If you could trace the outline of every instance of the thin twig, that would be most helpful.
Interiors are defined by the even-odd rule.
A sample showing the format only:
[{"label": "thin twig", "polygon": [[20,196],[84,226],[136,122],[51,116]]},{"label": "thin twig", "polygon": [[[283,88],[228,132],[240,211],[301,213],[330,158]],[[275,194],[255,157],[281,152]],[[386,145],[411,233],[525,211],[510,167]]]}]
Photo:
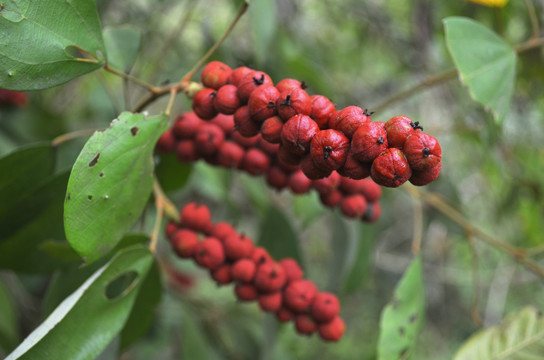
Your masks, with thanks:
[{"label": "thin twig", "polygon": [[156,209],[157,213],[153,230],[151,234],[150,241],[151,239],[149,248],[152,254],[155,254],[158,239],[161,228],[163,217],[165,216],[174,221],[178,221],[178,211],[175,206],[168,198],[164,193],[157,179],[155,177],[153,185],[153,192],[155,200]]},{"label": "thin twig", "polygon": [[136,77],[113,68],[106,62],[104,66],[104,70],[116,75],[124,79],[135,83],[146,89],[152,93],[156,92],[159,88],[156,87]]},{"label": "thin twig", "polygon": [[467,238],[469,243],[472,254],[472,274],[473,292],[473,296],[471,310],[471,317],[476,326],[481,326],[483,321],[480,315],[479,309],[480,295],[479,296],[480,290],[479,262],[478,254],[476,248],[473,237],[467,234]]},{"label": "thin twig", "polygon": [[538,20],[536,13],[536,11],[534,5],[531,0],[525,0],[532,28],[532,37],[535,39],[539,37],[540,33],[539,25]]},{"label": "thin twig", "polygon": [[63,134],[56,137],[52,140],[52,147],[56,147],[70,140],[82,137],[87,137],[92,135],[96,130],[94,129],[82,129],[84,130],[79,130],[72,132]]}]

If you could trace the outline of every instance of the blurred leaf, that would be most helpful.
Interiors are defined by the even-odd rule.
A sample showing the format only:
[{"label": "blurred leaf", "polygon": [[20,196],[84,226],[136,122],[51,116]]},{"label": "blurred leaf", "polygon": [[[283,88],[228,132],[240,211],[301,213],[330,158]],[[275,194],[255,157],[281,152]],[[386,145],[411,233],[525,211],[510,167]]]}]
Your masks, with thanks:
[{"label": "blurred leaf", "polygon": [[543,354],[542,350],[544,346],[544,320],[540,311],[532,307],[527,307],[508,317],[500,324],[478,332],[470,337],[458,351],[453,360],[488,360],[508,359],[512,360],[541,359]]},{"label": "blurred leaf", "polygon": [[10,207],[4,216],[0,217],[0,232],[3,236],[0,240],[0,268],[10,269],[27,273],[44,272],[58,268],[65,264],[56,259],[45,256],[38,246],[45,240],[58,239],[64,239],[62,213],[66,188],[68,181],[69,173],[65,172],[50,178],[41,185],[23,193],[24,197],[18,199],[18,202]]},{"label": "blurred leaf", "polygon": [[368,278],[371,273],[371,268],[374,251],[373,251],[375,244],[372,234],[367,234],[371,231],[369,226],[366,226],[360,223],[359,228],[360,228],[355,259],[351,268],[347,274],[343,289],[346,294],[351,294],[362,286]]},{"label": "blurred leaf", "polygon": [[293,196],[292,199],[293,208],[297,219],[302,219],[302,226],[305,228],[312,224],[316,220],[327,211],[322,204],[316,191],[311,191],[305,194]]},{"label": "blurred leaf", "polygon": [[177,190],[186,185],[190,177],[192,170],[192,165],[183,163],[179,161],[175,153],[167,153],[162,155],[161,153],[158,164],[155,169],[155,173],[160,184],[163,190],[166,192]]},{"label": "blurred leaf", "polygon": [[193,185],[198,192],[218,202],[222,202],[227,201],[229,194],[231,171],[228,169],[213,167],[201,161],[194,165],[192,173],[194,174],[191,179],[191,185]]},{"label": "blurred leaf", "polygon": [[344,274],[346,270],[347,258],[349,255],[351,237],[343,218],[336,210],[333,217],[332,243],[331,241],[329,273],[328,290],[332,292],[337,292],[342,283]]},{"label": "blurred leaf", "polygon": [[468,0],[468,1],[479,4],[491,7],[504,7],[508,2],[508,0]]},{"label": "blurred leaf", "polygon": [[103,132],[96,132],[87,142],[77,159],[71,173],[67,191],[64,212],[64,222],[67,240],[81,256],[85,257],[87,262],[92,262],[104,255],[118,243],[142,212],[151,192],[153,183],[153,167],[152,154],[157,139],[167,128],[167,119],[164,115],[149,117],[142,114],[133,114],[125,112],[112,122],[110,127]]},{"label": "blurred leaf", "polygon": [[0,280],[0,319],[2,319],[0,322],[0,348],[4,350],[6,353],[13,350],[19,342],[19,325],[17,317],[18,312],[16,305],[10,291],[4,283]]},{"label": "blurred leaf", "polygon": [[283,212],[282,212],[273,206],[270,206],[260,225],[258,245],[266,248],[272,257],[278,261],[286,257],[290,257],[295,259],[302,265],[300,249],[299,250],[298,238],[291,224]]},{"label": "blurred leaf", "polygon": [[263,215],[267,213],[270,202],[270,199],[268,195],[268,188],[262,179],[256,178],[243,173],[241,173],[237,178],[241,183],[251,202],[254,209],[258,210],[259,214]]},{"label": "blurred leaf", "polygon": [[0,11],[0,61],[0,88],[15,90],[37,90],[56,86],[101,67],[105,60],[105,49],[102,37],[99,19],[94,1],[90,0],[67,1],[45,0],[40,1],[39,6],[33,0],[5,0]]},{"label": "blurred leaf", "polygon": [[120,350],[122,351],[135,342],[141,337],[145,335],[151,325],[155,315],[155,309],[160,302],[162,294],[162,284],[159,270],[156,263],[154,262],[142,284],[129,317],[120,335]]},{"label": "blurred leaf", "polygon": [[108,27],[104,29],[103,34],[104,42],[107,52],[107,62],[122,71],[127,72],[132,68],[138,54],[140,48],[142,35],[140,30],[136,27],[128,25],[117,27]]},{"label": "blurred leaf", "polygon": [[69,243],[51,240],[47,240],[39,245],[39,250],[50,256],[51,258],[68,262],[75,261],[79,262],[80,258],[76,251],[71,247]]},{"label": "blurred leaf", "polygon": [[[93,359],[104,349],[122,328],[129,315],[144,279],[152,263],[152,256],[147,248],[137,246],[125,250],[117,254],[112,260],[97,271],[82,285],[75,292],[65,299],[45,321],[36,329],[8,356],[6,360],[21,359],[43,359],[45,353],[49,359]],[[116,298],[110,299],[106,296],[106,292],[112,282],[124,275],[136,273],[136,279]]]},{"label": "blurred leaf", "polygon": [[421,259],[419,255],[414,260],[403,276],[396,288],[392,299],[382,312],[380,323],[380,334],[378,348],[378,360],[408,359],[413,350],[423,322],[425,305],[425,297]]},{"label": "blurred leaf", "polygon": [[55,163],[55,152],[50,143],[42,143],[23,148],[7,155],[0,159],[0,191],[0,219],[10,212],[11,207],[18,203],[49,177],[53,174]]},{"label": "blurred leaf", "polygon": [[500,124],[508,113],[514,87],[516,64],[516,54],[513,48],[495,33],[476,21],[461,17],[450,17],[443,20],[445,27],[447,45],[456,66],[460,74],[462,82],[467,86],[473,98],[492,111],[496,121]]},{"label": "blurred leaf", "polygon": [[253,48],[256,59],[259,64],[263,64],[266,60],[270,45],[275,35],[278,22],[277,20],[276,5],[274,0],[259,0],[257,1],[252,1],[249,10],[251,18],[251,26],[253,37]]},{"label": "blurred leaf", "polygon": [[182,325],[180,341],[181,355],[180,359],[207,359],[211,360],[220,359],[220,358],[210,345],[204,334],[204,330],[201,325],[201,321],[197,320],[192,313],[185,311],[182,320],[181,318]]}]

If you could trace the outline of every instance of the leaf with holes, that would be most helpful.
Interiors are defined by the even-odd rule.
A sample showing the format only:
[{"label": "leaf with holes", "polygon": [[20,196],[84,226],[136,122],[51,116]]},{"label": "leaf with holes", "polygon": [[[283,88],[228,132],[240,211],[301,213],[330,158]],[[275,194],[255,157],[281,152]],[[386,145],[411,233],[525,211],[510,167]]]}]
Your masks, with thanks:
[{"label": "leaf with holes", "polygon": [[0,15],[0,88],[15,90],[36,90],[56,86],[101,67],[105,61],[106,52],[102,37],[101,28],[94,0],[69,0],[65,1],[49,0],[34,1],[30,0],[7,0],[1,2]]},{"label": "leaf with holes", "polygon": [[544,344],[544,319],[539,311],[532,307],[527,307],[508,317],[500,324],[481,331],[470,337],[458,351],[453,360],[489,360],[493,359],[497,360],[504,359],[514,360],[535,359],[542,359]]},{"label": "leaf with holes", "polygon": [[495,33],[481,24],[471,19],[460,17],[448,17],[444,21],[446,36],[446,42],[462,81],[468,88],[473,98],[491,110],[497,122],[501,124],[508,112],[513,92],[515,78],[516,56],[514,49]]},{"label": "leaf with holes", "polygon": [[102,132],[97,132],[88,140],[77,159],[70,175],[64,208],[64,222],[66,238],[74,249],[90,263],[104,255],[119,242],[128,229],[132,226],[143,210],[151,192],[153,184],[153,168],[152,154],[156,142],[167,126],[167,117],[163,115],[150,117],[142,114],[134,114],[125,112],[112,122],[110,127]]},{"label": "leaf with holes", "polygon": [[37,328],[8,356],[6,360],[14,360],[43,359],[46,353],[48,359],[95,359],[123,327],[129,315],[142,284],[152,264],[152,255],[146,247],[136,246],[124,250],[119,253],[109,262],[98,270],[84,283],[55,309],[41,325]]},{"label": "leaf with holes", "polygon": [[380,322],[380,333],[378,347],[378,360],[388,360],[407,359],[410,355],[414,347],[423,322],[425,303],[425,298],[422,269],[421,259],[418,255],[414,260],[403,276],[396,288],[392,299],[382,312]]}]

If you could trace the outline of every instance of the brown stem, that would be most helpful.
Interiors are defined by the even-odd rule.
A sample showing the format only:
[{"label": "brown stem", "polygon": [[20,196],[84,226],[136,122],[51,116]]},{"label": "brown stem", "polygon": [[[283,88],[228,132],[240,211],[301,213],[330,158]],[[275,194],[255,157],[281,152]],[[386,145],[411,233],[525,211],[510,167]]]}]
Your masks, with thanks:
[{"label": "brown stem", "polygon": [[159,234],[161,229],[162,221],[165,214],[169,219],[176,221],[178,220],[178,211],[173,204],[164,193],[157,179],[155,177],[153,185],[153,193],[155,198],[155,202],[156,208],[157,213],[153,230],[151,234],[150,241],[151,239],[149,248],[151,253],[155,255]]},{"label": "brown stem", "polygon": [[540,32],[539,25],[534,5],[531,0],[525,0],[525,4],[526,4],[532,28],[532,37],[535,38],[535,39],[539,37]]},{"label": "brown stem", "polygon": [[92,135],[96,130],[94,129],[82,129],[84,130],[79,130],[72,132],[63,134],[56,137],[52,140],[52,147],[56,147],[70,140],[71,140],[82,137],[88,137]]},{"label": "brown stem", "polygon": [[479,306],[480,298],[479,294],[480,290],[480,281],[478,267],[479,260],[478,255],[474,241],[472,236],[467,234],[468,241],[471,249],[472,255],[472,269],[473,291],[473,296],[471,310],[471,316],[473,321],[477,326],[481,326],[483,322],[479,312]]},{"label": "brown stem", "polygon": [[129,74],[127,74],[114,68],[112,68],[106,61],[103,68],[107,71],[120,77],[124,79],[135,83],[143,87],[152,93],[158,90],[158,88],[154,87],[155,86],[149,84],[144,81]]}]

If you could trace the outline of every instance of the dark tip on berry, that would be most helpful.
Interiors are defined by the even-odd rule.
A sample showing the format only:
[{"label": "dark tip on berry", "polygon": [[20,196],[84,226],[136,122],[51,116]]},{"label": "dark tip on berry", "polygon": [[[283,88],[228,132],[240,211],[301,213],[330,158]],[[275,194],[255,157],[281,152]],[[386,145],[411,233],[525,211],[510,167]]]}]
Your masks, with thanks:
[{"label": "dark tip on berry", "polygon": [[430,149],[427,147],[426,146],[423,150],[423,157],[426,158],[430,155]]},{"label": "dark tip on berry", "polygon": [[215,91],[211,93],[210,94],[209,96],[213,98],[217,95],[217,92]]},{"label": "dark tip on berry", "polygon": [[275,270],[273,270],[270,274],[270,278],[276,278],[278,276]]},{"label": "dark tip on berry", "polygon": [[264,82],[264,74],[261,74],[261,77],[258,79],[254,77],[253,78],[254,81],[256,85],[262,85]]},{"label": "dark tip on berry", "polygon": [[385,141],[382,136],[380,136],[377,141],[378,144],[381,145],[385,142]]},{"label": "dark tip on berry", "polygon": [[301,84],[301,89],[305,89],[309,87],[308,86],[305,82],[306,81],[302,81]]},{"label": "dark tip on berry", "polygon": [[368,116],[370,116],[374,114],[375,112],[372,111],[372,112],[365,108],[363,112],[363,115]]},{"label": "dark tip on berry", "polygon": [[417,122],[411,122],[410,125],[414,130],[418,130],[418,129],[422,131],[423,131],[423,127],[419,125],[419,121],[415,121]]},{"label": "dark tip on berry", "polygon": [[274,108],[275,106],[275,102],[273,101],[269,101],[267,105],[268,108]]},{"label": "dark tip on berry", "polygon": [[324,160],[327,160],[330,155],[330,154],[333,150],[334,149],[330,146],[325,146],[324,149]]},{"label": "dark tip on berry", "polygon": [[280,103],[280,105],[285,106],[291,106],[291,95],[289,95],[291,94],[287,95],[285,100],[284,101]]}]

